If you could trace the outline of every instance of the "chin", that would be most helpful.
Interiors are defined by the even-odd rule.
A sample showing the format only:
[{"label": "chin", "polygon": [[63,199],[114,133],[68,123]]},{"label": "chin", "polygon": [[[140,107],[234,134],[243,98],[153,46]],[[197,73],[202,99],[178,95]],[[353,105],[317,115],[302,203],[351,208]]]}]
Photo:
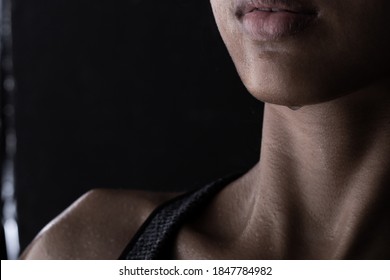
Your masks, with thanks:
[{"label": "chin", "polygon": [[[303,60],[298,68],[296,63],[283,63],[279,61],[259,61],[249,67],[237,67],[237,69],[242,81],[250,93],[257,99],[263,102],[267,103],[292,107],[318,104],[335,100],[367,87],[380,77],[379,73],[374,73],[369,74],[364,71],[359,72],[353,70],[359,67],[347,67],[341,63],[337,64],[338,68],[321,63],[314,64],[323,66],[321,68],[315,67],[311,64]],[[362,69],[372,69],[372,67],[362,67]]]},{"label": "chin", "polygon": [[286,106],[290,107],[303,106],[317,104],[333,100],[345,95],[352,91],[346,87],[342,87],[336,82],[333,83],[329,81],[318,81],[296,77],[291,78],[283,76],[279,76],[273,77],[269,75],[265,76],[261,79],[250,78],[241,76],[241,78],[248,91],[257,99],[262,102],[267,103]]},{"label": "chin", "polygon": [[257,99],[262,102],[272,104],[285,106],[290,107],[300,107],[310,105],[317,104],[329,101],[336,99],[342,95],[332,97],[320,95],[313,91],[311,91],[312,95],[299,91],[297,92],[293,90],[289,91],[282,91],[282,92],[275,90],[270,90],[268,91],[263,89],[259,90],[248,89],[251,94]]},{"label": "chin", "polygon": [[[268,14],[267,18],[262,13],[244,16],[248,22],[242,20],[242,14],[234,12],[234,4],[241,1],[212,0],[213,9],[221,36],[230,54],[243,83],[251,94],[257,99],[267,103],[289,106],[302,106],[322,103],[338,99],[343,96],[349,95],[368,87],[384,76],[389,75],[390,55],[390,30],[388,26],[387,14],[390,2],[383,0],[375,0],[367,6],[364,0],[332,1],[320,0],[316,1],[318,16],[315,20],[307,22],[306,29],[290,29],[287,23],[300,20],[293,15],[286,18],[282,15]],[[245,0],[244,3],[258,3],[262,2]],[[278,28],[272,29],[270,23],[275,23]],[[288,2],[293,6],[295,1]]]}]

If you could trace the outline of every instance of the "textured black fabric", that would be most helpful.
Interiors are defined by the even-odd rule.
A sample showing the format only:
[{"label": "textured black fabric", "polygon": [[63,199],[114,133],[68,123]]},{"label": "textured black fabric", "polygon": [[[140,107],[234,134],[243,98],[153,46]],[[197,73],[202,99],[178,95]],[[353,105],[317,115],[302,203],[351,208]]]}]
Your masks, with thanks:
[{"label": "textured black fabric", "polygon": [[192,192],[185,194],[166,203],[157,208],[149,217],[141,227],[137,233],[123,252],[119,259],[136,260],[169,259],[172,259],[172,243],[177,232],[182,224],[193,216],[197,211],[203,207],[223,188],[231,182],[241,176],[240,173],[216,181]]}]

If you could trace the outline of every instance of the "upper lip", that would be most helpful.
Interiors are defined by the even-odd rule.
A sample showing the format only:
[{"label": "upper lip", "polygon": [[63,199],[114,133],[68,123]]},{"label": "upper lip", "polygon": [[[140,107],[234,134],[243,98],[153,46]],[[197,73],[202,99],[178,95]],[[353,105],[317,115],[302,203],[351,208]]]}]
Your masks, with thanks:
[{"label": "upper lip", "polygon": [[287,12],[301,14],[312,15],[316,15],[317,12],[314,6],[306,0],[236,0],[237,3],[236,8],[236,15],[240,18],[247,14],[252,12],[256,10],[262,10],[272,12]]}]

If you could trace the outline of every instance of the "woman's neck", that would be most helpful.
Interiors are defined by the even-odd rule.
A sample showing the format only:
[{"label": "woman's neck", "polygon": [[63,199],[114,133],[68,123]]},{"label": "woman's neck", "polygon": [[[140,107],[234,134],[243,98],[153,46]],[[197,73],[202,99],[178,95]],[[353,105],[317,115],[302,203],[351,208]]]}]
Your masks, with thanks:
[{"label": "woman's neck", "polygon": [[265,109],[260,161],[245,175],[223,190],[195,224],[196,232],[209,236],[210,240],[203,242],[207,251],[218,252],[219,256],[214,257],[266,259],[296,258],[311,259],[356,258],[379,258],[390,257],[389,224],[390,207],[388,202],[390,195],[390,89],[384,86],[375,86],[326,103],[302,107],[295,111],[286,107],[266,104]]},{"label": "woman's neck", "polygon": [[[264,222],[269,225],[269,234],[281,233],[268,238],[276,244],[273,248],[288,257],[299,257],[299,255],[315,258],[347,257],[351,250],[357,250],[356,245],[364,226],[368,224],[372,214],[382,206],[379,202],[386,195],[389,200],[390,176],[390,89],[382,85],[360,91],[327,103],[303,107],[295,111],[283,106],[266,105],[265,110],[260,162],[250,171],[251,193],[257,192],[251,209],[252,225],[247,225],[248,237],[253,236],[253,231],[264,229]],[[389,213],[377,213],[382,216],[381,222],[387,221]],[[372,227],[372,234],[377,230]],[[389,224],[383,225],[388,229]]]},{"label": "woman's neck", "polygon": [[196,258],[289,259],[390,258],[390,224],[389,220],[390,210],[390,120],[390,91],[388,86],[377,85],[330,102],[303,107],[295,111],[286,107],[267,104],[265,109],[260,161],[246,174],[223,190],[186,232],[190,237],[183,244],[192,245],[180,252],[192,252],[192,248],[204,248],[204,253],[191,257]]}]

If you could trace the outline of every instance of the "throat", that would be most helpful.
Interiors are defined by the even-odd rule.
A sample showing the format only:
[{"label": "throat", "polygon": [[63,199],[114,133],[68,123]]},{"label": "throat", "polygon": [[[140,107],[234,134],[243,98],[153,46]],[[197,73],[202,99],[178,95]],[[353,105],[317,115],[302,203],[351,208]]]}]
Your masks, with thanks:
[{"label": "throat", "polygon": [[361,102],[347,98],[330,104],[308,105],[294,111],[286,107],[266,104],[265,110],[260,161],[245,175],[229,185],[200,213],[197,220],[190,223],[180,232],[177,240],[180,256],[201,259],[213,258],[256,259],[385,259],[390,258],[390,219],[390,203],[390,144],[390,104],[387,96],[378,103],[378,95],[370,102],[362,97]]},{"label": "throat", "polygon": [[[382,247],[390,248],[390,243],[383,238],[389,230],[390,224],[387,218],[390,214],[387,202],[390,197],[388,188],[390,184],[390,144],[390,117],[388,109],[361,113],[346,111],[340,112],[340,107],[333,110],[327,106],[306,106],[297,111],[293,111],[285,107],[266,104],[260,162],[251,170],[252,193],[257,197],[256,212],[252,214],[252,224],[245,238],[249,238],[260,232],[258,243],[265,239],[270,245],[270,254],[288,258],[348,258],[363,254],[361,240],[366,239],[367,252],[384,253],[375,237],[381,235]],[[375,217],[376,223],[371,223]]]}]

